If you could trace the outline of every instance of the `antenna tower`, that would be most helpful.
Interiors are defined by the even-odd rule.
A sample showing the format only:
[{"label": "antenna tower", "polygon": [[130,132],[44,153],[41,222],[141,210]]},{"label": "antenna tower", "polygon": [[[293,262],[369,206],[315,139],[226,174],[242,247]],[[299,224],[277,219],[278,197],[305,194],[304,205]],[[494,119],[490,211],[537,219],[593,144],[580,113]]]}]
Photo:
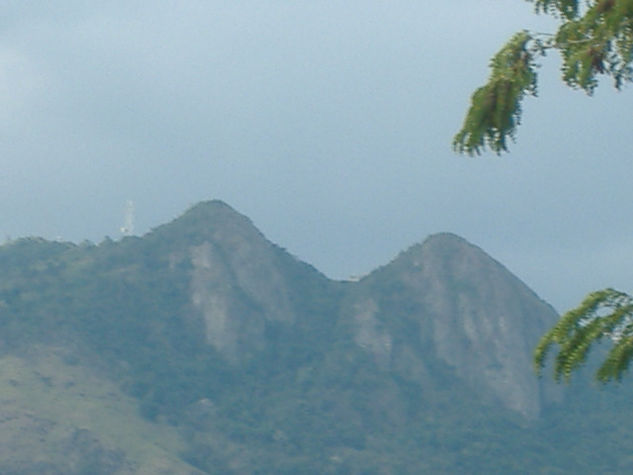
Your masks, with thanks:
[{"label": "antenna tower", "polygon": [[132,200],[127,200],[124,216],[124,223],[120,230],[121,234],[124,236],[128,236],[133,234],[134,230],[134,204]]}]

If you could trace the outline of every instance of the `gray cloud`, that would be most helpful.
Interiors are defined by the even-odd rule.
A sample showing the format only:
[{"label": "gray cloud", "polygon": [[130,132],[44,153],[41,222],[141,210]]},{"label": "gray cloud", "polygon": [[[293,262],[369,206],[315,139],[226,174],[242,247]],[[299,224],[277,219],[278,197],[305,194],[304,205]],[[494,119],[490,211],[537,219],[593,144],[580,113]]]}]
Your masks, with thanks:
[{"label": "gray cloud", "polygon": [[559,85],[555,59],[547,60],[540,99],[527,101],[518,143],[509,157],[470,159],[453,155],[449,143],[464,114],[470,93],[486,79],[488,58],[514,31],[526,27],[547,30],[552,21],[532,16],[530,3],[503,0],[435,2],[405,1],[249,1],[223,2],[67,2],[55,6],[9,1],[0,21],[0,124],[3,138],[0,142],[0,236],[40,235],[99,241],[104,235],[116,236],[127,198],[136,201],[138,230],[142,232],[170,219],[200,199],[221,198],[252,218],[267,236],[335,278],[362,273],[386,262],[403,248],[436,231],[453,231],[480,245],[561,309],[576,302],[589,289],[611,285],[630,289],[630,192],[629,124],[630,94],[601,90],[593,100]]}]

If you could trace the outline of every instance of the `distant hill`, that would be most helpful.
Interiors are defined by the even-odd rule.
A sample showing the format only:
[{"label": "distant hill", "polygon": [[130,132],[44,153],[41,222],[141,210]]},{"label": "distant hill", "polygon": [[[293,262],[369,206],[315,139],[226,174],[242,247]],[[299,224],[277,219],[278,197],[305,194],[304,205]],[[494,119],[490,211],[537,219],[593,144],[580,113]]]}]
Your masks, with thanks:
[{"label": "distant hill", "polygon": [[0,473],[26,474],[365,473],[627,473],[633,468],[633,405],[628,385],[601,390],[580,382],[566,389],[536,378],[531,367],[531,352],[539,337],[557,318],[555,311],[505,268],[477,247],[452,234],[437,234],[399,254],[394,260],[357,281],[333,281],[269,241],[246,218],[221,201],[200,202],[177,219],[142,236],[77,245],[34,238],[20,239],[0,246]]}]

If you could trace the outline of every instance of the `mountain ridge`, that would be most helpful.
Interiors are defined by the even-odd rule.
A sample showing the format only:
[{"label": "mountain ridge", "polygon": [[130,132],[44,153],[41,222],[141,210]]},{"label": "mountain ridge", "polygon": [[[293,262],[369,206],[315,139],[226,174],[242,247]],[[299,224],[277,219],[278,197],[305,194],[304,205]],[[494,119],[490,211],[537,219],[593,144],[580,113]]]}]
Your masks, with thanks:
[{"label": "mountain ridge", "polygon": [[[452,233],[436,233],[401,253],[389,263],[368,275],[367,280],[376,272],[396,272],[401,283],[417,293],[430,295],[419,306],[433,315],[433,343],[440,358],[450,366],[456,367],[458,376],[467,380],[472,387],[481,390],[482,380],[501,403],[528,418],[537,418],[541,405],[541,383],[524,370],[531,366],[531,352],[539,337],[556,319],[556,312],[539,298],[540,307],[529,315],[524,315],[520,308],[507,308],[520,299],[538,298],[526,285],[480,248]],[[265,347],[264,329],[268,320],[291,324],[295,313],[290,307],[289,296],[279,293],[278,289],[287,287],[272,258],[266,257],[266,252],[276,247],[261,234],[251,221],[222,201],[211,201],[195,205],[171,225],[190,220],[205,223],[208,241],[193,251],[194,279],[198,288],[194,297],[205,316],[207,339],[233,362],[238,352]],[[213,246],[219,247],[235,261],[228,266],[249,279],[237,277],[237,284],[262,310],[261,314],[247,319],[231,332],[226,326],[239,319],[227,315],[228,297],[220,297],[208,287],[217,285],[208,281],[208,269],[221,267],[219,260],[212,251]],[[370,349],[377,361],[388,362],[394,337],[381,329],[376,316],[381,311],[374,301],[354,302],[357,310],[352,318],[356,327],[354,339],[357,345]],[[246,328],[260,335],[238,343]],[[509,315],[535,322],[500,321]],[[459,315],[463,320],[445,321],[447,315]],[[228,268],[222,267],[218,277],[225,278]],[[258,266],[243,271],[251,262],[259,262]],[[274,299],[264,302],[264,296],[276,295]],[[463,351],[464,345],[472,348],[471,354]],[[481,309],[487,299],[490,307],[486,310]],[[507,315],[491,315],[499,310]],[[497,291],[500,284],[504,286],[504,291]],[[261,289],[263,281],[270,285]],[[494,354],[484,351],[495,348]],[[521,382],[516,379],[518,374],[522,375]],[[479,362],[482,354],[488,356]]]},{"label": "mountain ridge", "polygon": [[[0,379],[0,388],[21,398],[33,387],[70,401],[59,406],[60,418],[68,406],[90,404],[98,413],[109,414],[100,404],[120,400],[129,421],[128,434],[141,434],[154,424],[160,448],[132,451],[117,442],[101,416],[88,423],[68,415],[58,420],[46,415],[50,446],[66,452],[74,439],[92,448],[88,459],[69,451],[72,467],[53,454],[42,454],[52,473],[79,473],[78,467],[93,467],[93,473],[137,473],[149,463],[144,454],[161,453],[158,471],[215,473],[362,473],[453,472],[500,473],[584,467],[583,453],[572,459],[561,458],[547,433],[564,434],[565,419],[555,419],[565,393],[532,373],[531,351],[542,331],[557,318],[555,311],[486,252],[451,233],[438,233],[414,245],[357,282],[332,280],[271,242],[248,219],[223,202],[215,200],[197,204],[182,215],[140,237],[78,245],[34,239],[19,240],[0,247],[0,366],[14,367],[28,348],[40,347],[56,366],[44,373],[40,362],[9,379]],[[10,445],[22,448],[7,458],[5,467],[28,467],[29,453],[21,437],[37,437],[36,428],[19,408],[5,401],[0,410],[5,411]],[[87,391],[75,366],[102,378],[111,395]],[[47,398],[41,393],[29,410],[36,413]],[[23,421],[19,431],[9,430],[9,420]],[[602,471],[616,466],[614,461],[600,461]],[[96,471],[99,462],[111,468]],[[138,420],[129,412],[136,406]],[[35,443],[33,450],[47,450]]]}]

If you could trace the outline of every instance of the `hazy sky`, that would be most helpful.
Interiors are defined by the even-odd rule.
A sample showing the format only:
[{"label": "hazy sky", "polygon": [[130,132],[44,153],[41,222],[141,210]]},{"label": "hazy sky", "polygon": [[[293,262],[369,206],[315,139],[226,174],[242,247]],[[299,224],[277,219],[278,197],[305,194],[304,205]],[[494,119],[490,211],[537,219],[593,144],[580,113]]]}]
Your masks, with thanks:
[{"label": "hazy sky", "polygon": [[609,286],[633,291],[633,166],[631,117],[633,90],[616,93],[606,82],[593,99],[560,86],[557,56],[544,62],[540,98],[527,100],[518,142],[508,156],[471,159],[453,154],[450,139],[459,128],[472,91],[486,80],[488,59],[512,33],[526,27],[550,32],[553,21],[532,15],[532,4],[519,0],[453,0],[445,2],[418,0],[291,0],[48,2],[0,1],[0,237],[39,236],[99,242],[106,235],[117,238],[127,199],[135,202],[137,234],[173,219],[195,202],[219,197],[247,216],[272,240],[335,279],[363,273],[388,262],[400,251],[435,232],[450,231],[465,237],[499,260],[560,311],[578,302],[590,290]]}]

